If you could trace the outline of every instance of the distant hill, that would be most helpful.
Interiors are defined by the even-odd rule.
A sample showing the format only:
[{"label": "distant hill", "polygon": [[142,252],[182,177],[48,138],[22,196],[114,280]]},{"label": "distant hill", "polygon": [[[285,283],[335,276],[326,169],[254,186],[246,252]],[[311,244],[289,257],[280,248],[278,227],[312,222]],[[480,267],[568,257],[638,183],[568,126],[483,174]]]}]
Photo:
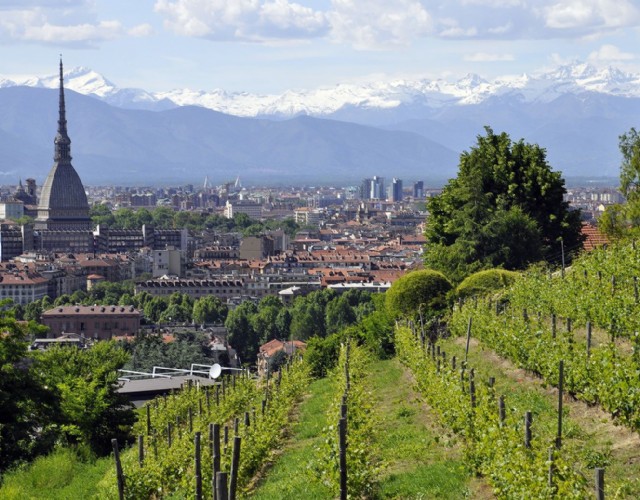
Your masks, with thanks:
[{"label": "distant hill", "polygon": [[[118,108],[96,99],[66,90],[68,127],[74,166],[84,182],[88,184],[194,182],[208,176],[213,183],[226,181],[240,174],[246,182],[358,182],[364,177],[375,175],[408,179],[442,180],[455,175],[458,157],[456,152],[414,131],[388,130],[351,123],[301,116],[285,120],[275,120],[235,117],[201,107],[184,106],[158,111]],[[0,172],[5,183],[15,183],[19,177],[35,177],[41,184],[52,164],[53,142],[57,126],[58,92],[50,89],[19,86],[0,87],[0,155],[5,160]]]}]

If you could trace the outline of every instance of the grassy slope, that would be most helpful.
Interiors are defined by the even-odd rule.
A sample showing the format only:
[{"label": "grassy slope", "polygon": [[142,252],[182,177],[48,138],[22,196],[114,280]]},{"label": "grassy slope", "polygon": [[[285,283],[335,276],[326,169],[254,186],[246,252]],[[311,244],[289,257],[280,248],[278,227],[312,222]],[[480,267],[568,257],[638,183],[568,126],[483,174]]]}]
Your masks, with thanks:
[{"label": "grassy slope", "polygon": [[385,472],[380,478],[379,497],[384,498],[444,498],[457,499],[471,496],[475,498],[486,498],[492,495],[485,490],[482,483],[470,477],[462,461],[460,445],[456,437],[439,427],[433,415],[412,389],[412,381],[397,359],[376,362],[371,378],[371,389],[379,402],[376,408],[381,428],[379,441],[383,461],[387,464]]},{"label": "grassy slope", "polygon": [[40,499],[55,500],[84,499],[91,498],[98,493],[97,485],[109,467],[113,467],[113,459],[107,457],[91,463],[82,462],[72,449],[60,449],[47,456],[39,457],[27,468],[7,473],[3,478],[3,483],[0,489],[0,498],[8,500],[25,500]]},{"label": "grassy slope", "polygon": [[252,498],[263,499],[291,498],[300,499],[312,499],[331,498],[330,491],[317,481],[313,481],[307,467],[314,457],[314,449],[322,438],[322,430],[326,425],[325,412],[332,396],[330,384],[325,380],[317,380],[310,385],[309,394],[300,406],[298,420],[293,429],[292,436],[283,452],[277,459],[273,467],[267,471],[265,476],[251,496]]}]

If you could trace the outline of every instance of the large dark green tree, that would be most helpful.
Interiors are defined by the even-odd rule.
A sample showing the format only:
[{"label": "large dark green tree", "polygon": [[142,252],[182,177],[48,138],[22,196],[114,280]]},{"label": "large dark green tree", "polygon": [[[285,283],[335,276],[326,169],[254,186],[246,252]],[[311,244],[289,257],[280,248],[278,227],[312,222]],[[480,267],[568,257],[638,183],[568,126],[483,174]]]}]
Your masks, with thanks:
[{"label": "large dark green tree", "polygon": [[425,232],[427,239],[425,258],[426,266],[443,272],[453,281],[458,282],[471,273],[484,269],[500,267],[511,270],[522,269],[534,262],[559,255],[561,239],[566,250],[579,249],[582,243],[580,213],[569,209],[568,203],[562,199],[566,191],[560,172],[553,171],[547,161],[545,150],[538,145],[512,141],[507,133],[495,134],[491,128],[485,127],[486,135],[478,136],[476,145],[461,155],[458,176],[448,182],[440,195],[430,199],[427,206],[429,214]]}]

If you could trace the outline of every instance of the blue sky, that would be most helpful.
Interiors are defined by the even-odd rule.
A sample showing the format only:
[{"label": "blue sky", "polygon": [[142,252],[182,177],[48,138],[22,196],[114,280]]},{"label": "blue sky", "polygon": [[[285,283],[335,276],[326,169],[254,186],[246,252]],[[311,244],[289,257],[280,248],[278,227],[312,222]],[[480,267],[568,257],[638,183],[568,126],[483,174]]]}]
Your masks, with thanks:
[{"label": "blue sky", "polygon": [[181,88],[276,93],[289,89],[308,89],[346,82],[428,77],[453,79],[474,72],[486,78],[541,70],[578,59],[602,66],[611,65],[627,71],[640,72],[640,0],[0,0],[0,74],[5,76],[54,74],[58,56],[62,52],[66,66],[90,66],[120,87],[140,87],[153,92]]}]

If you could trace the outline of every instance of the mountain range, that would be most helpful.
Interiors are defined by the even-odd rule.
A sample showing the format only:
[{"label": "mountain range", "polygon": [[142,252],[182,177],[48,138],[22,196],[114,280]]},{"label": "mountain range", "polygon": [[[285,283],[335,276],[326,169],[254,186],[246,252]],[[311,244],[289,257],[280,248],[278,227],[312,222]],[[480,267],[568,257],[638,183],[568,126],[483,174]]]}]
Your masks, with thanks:
[{"label": "mountain range", "polygon": [[[76,168],[85,182],[142,182],[195,181],[207,175],[222,182],[238,175],[260,182],[358,182],[359,178],[375,175],[439,182],[455,174],[459,153],[472,146],[485,125],[547,148],[550,164],[566,176],[617,176],[619,168],[618,136],[636,124],[640,105],[640,77],[611,67],[602,69],[576,62],[545,73],[497,78],[490,81],[471,74],[457,81],[427,80],[343,84],[309,91],[287,91],[280,95],[260,95],[220,90],[196,91],[185,89],[160,92],[121,88],[88,68],[76,68],[65,73],[65,87],[68,91],[68,119]],[[49,169],[57,110],[57,75],[13,80],[0,77],[0,155],[9,160],[0,173],[9,177],[25,170],[24,176],[34,176]]]}]

